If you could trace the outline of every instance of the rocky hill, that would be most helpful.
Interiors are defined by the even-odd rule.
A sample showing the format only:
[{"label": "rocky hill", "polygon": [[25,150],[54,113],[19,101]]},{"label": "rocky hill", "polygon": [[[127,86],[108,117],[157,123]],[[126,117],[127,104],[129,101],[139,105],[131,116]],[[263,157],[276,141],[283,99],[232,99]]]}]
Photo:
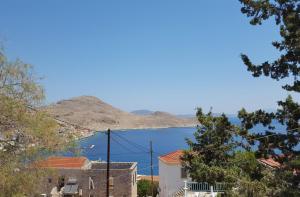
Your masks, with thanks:
[{"label": "rocky hill", "polygon": [[[50,114],[58,119],[78,125],[82,127],[98,131],[102,131],[108,128],[113,129],[127,129],[150,128],[180,127],[195,126],[196,124],[195,119],[180,118],[165,112],[154,112],[149,115],[139,115],[131,113],[126,112],[116,108],[106,103],[95,97],[89,96],[82,96],[74,98],[60,101],[55,104],[50,105],[45,108]],[[81,135],[90,135],[85,133],[81,130]],[[64,124],[64,121],[59,123]]]}]

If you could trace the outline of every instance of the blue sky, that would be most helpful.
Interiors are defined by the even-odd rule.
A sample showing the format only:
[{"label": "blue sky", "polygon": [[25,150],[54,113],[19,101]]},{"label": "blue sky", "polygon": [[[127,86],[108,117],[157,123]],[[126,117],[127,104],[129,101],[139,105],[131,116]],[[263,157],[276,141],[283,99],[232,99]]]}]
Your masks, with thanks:
[{"label": "blue sky", "polygon": [[54,0],[50,1],[32,0],[25,1],[13,0],[1,0],[0,25],[0,38],[10,59],[18,58],[35,66],[36,73],[44,78],[41,82],[46,89],[47,103],[82,95],[93,95],[115,106],[127,111],[139,109],[162,110],[177,114],[194,113],[196,107],[202,107],[207,110],[212,106],[214,112],[236,113],[242,106],[251,111],[260,108],[275,108],[277,101],[287,96],[286,92],[281,89],[282,82],[278,82],[264,78],[253,78],[246,70],[239,56],[243,52],[248,54],[255,62],[259,63],[265,60],[277,58],[278,52],[270,45],[272,41],[278,39],[278,27],[274,26],[274,21],[267,22],[262,26],[252,26],[248,23],[249,19],[240,13],[240,5],[238,0],[223,1],[175,0],[125,0],[104,1],[94,0],[87,1],[63,0]]}]

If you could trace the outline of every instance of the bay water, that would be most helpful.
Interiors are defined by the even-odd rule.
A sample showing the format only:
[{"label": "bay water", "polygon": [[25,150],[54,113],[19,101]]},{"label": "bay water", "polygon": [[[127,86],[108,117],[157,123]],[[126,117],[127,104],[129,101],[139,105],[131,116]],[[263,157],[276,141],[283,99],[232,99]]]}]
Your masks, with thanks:
[{"label": "bay water", "polygon": [[[153,147],[153,161],[154,175],[158,175],[158,157],[171,152],[181,149],[187,149],[188,147],[186,140],[188,138],[193,140],[196,127],[186,127],[182,128],[170,128],[148,129],[111,130],[111,161],[120,162],[138,162],[138,174],[150,175],[150,141],[152,141]],[[81,149],[81,155],[86,157],[91,160],[95,160],[106,161],[107,155],[107,136],[106,132],[98,132],[94,135],[80,140],[78,142]],[[258,125],[253,130],[253,132],[263,132],[267,129],[261,125]],[[277,132],[284,131],[285,127],[275,122],[276,130]],[[239,124],[239,120],[236,118],[231,118],[231,122],[234,124]]]}]

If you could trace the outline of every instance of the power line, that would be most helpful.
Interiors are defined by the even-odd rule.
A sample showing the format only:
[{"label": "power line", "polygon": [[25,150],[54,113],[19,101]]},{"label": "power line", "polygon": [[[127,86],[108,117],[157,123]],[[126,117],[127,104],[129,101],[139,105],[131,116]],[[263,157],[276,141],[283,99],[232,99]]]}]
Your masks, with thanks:
[{"label": "power line", "polygon": [[[123,136],[120,135],[115,132],[112,133],[120,137],[125,141],[132,145],[134,144],[136,147],[141,147],[148,150],[147,148],[137,143],[133,142],[133,141],[128,139]],[[171,155],[165,155],[165,157],[168,157],[172,159],[177,160],[178,158],[170,156]],[[154,154],[155,152],[158,156],[163,155],[164,155],[164,154],[157,152],[153,151]]]},{"label": "power line", "polygon": [[[123,136],[120,135],[115,132],[112,133],[118,136],[124,140],[125,141],[132,145],[134,145],[136,147],[140,147],[147,150],[148,151],[149,151],[148,148],[145,147],[139,144],[134,142],[134,141],[128,139]],[[178,158],[170,156],[171,155],[165,155],[165,156],[175,160],[179,159]],[[157,152],[153,151],[153,153],[156,153],[158,155],[164,155],[164,154]]]},{"label": "power line", "polygon": [[107,177],[106,182],[106,196],[109,197],[110,193],[109,189],[109,185],[110,171],[110,139],[111,141],[110,134],[111,133],[109,128],[107,132],[108,133],[107,138],[107,174],[105,175],[107,175],[106,179]]},{"label": "power line", "polygon": [[127,150],[128,151],[133,153],[135,154],[138,153],[134,151],[122,144],[115,138],[112,136],[111,135],[111,139],[120,146]]},{"label": "power line", "polygon": [[[129,174],[127,173],[123,173],[117,176],[114,176],[114,178],[118,178]],[[151,166],[150,166],[143,168],[137,170],[141,171],[151,168]],[[158,165],[153,165],[153,167],[158,167]]]},{"label": "power line", "polygon": [[143,149],[147,151],[145,152],[149,152],[150,151],[149,148],[147,148],[130,140],[129,140],[123,136],[115,132],[114,133],[114,134],[125,141],[129,144],[133,146],[134,146],[139,149]]},{"label": "power line", "polygon": [[[145,152],[126,152],[122,153],[114,153],[109,155],[132,155],[141,154],[145,154]],[[104,155],[105,153],[105,155],[108,153],[99,152],[101,153],[88,153],[88,156],[93,156]]]},{"label": "power line", "polygon": [[[263,136],[253,137],[252,137],[248,135],[244,136],[246,135],[242,136],[244,135],[237,135],[240,136],[250,141],[258,140],[261,139],[268,138],[274,136],[285,136],[288,134],[279,133],[277,132],[288,132],[290,131],[299,130],[300,128],[299,126],[298,128],[290,129],[283,131],[276,131],[277,133],[273,133],[268,135],[258,134],[256,135],[261,135]],[[299,139],[299,136],[295,136],[294,134],[294,137],[298,137]],[[270,130],[269,132],[271,132]],[[254,136],[253,134],[252,136]]]},{"label": "power line", "polygon": [[153,194],[154,190],[153,192],[154,185],[153,180],[153,152],[152,145],[152,141],[150,141],[150,151],[151,165],[150,163],[151,171],[151,187],[152,197],[154,196]]},{"label": "power line", "polygon": [[[147,149],[147,148],[141,145],[136,143],[133,141],[128,139],[123,136],[120,136],[122,135],[115,133],[117,132],[113,132],[113,134],[118,136],[124,140],[125,141],[132,145],[134,144],[136,147],[142,147],[143,149]],[[178,157],[174,157],[170,155],[164,155],[165,154],[158,152],[154,151],[152,152],[159,156],[163,155],[165,156],[163,157],[167,157],[172,159],[177,160],[178,160]]]}]

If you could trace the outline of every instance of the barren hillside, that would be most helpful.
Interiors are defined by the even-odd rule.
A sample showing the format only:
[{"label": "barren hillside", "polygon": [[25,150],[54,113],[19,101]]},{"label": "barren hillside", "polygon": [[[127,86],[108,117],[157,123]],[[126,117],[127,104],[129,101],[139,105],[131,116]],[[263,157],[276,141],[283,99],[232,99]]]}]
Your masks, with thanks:
[{"label": "barren hillside", "polygon": [[59,119],[94,130],[100,131],[105,130],[108,128],[115,129],[124,129],[147,128],[153,128],[176,127],[184,127],[197,125],[194,119],[189,119],[179,118],[175,116],[168,113],[162,112],[155,112],[150,115],[138,115],[131,113],[126,112],[116,108],[106,103],[95,97],[89,96],[81,96],[74,98],[60,101],[55,104],[47,106],[46,110],[52,115]]}]

